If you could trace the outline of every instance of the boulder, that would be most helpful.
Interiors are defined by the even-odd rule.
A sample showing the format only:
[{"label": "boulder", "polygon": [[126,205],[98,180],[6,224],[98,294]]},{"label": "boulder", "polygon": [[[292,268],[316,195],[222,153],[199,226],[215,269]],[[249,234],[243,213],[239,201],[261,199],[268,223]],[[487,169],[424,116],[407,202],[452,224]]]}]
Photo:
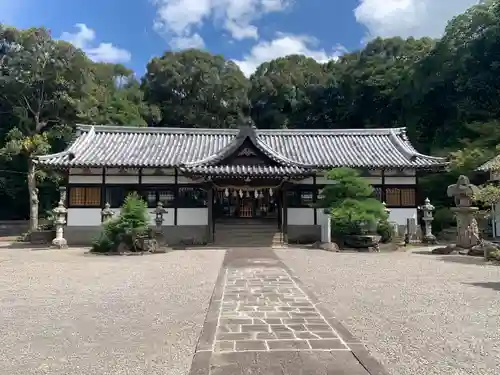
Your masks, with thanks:
[{"label": "boulder", "polygon": [[494,253],[500,250],[500,245],[487,241],[483,241],[477,245],[474,246],[468,251],[467,255],[472,256],[484,256],[486,250],[486,254]]},{"label": "boulder", "polygon": [[445,247],[440,247],[432,250],[431,253],[434,254],[447,255],[459,250],[456,246],[457,245],[449,245]]},{"label": "boulder", "polygon": [[344,237],[344,242],[347,247],[358,249],[359,248],[378,248],[379,243],[382,237],[378,235],[349,235]]}]

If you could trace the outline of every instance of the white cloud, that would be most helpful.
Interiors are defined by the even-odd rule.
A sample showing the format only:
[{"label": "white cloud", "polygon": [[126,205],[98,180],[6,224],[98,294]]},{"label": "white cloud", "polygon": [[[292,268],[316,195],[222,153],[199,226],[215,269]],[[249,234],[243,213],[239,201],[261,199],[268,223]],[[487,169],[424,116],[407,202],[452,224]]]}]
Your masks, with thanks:
[{"label": "white cloud", "polygon": [[59,39],[68,41],[85,52],[92,60],[97,62],[120,63],[124,63],[131,60],[131,55],[129,51],[115,46],[111,43],[99,43],[97,46],[94,42],[96,38],[95,31],[84,24],[80,23],[74,26],[79,30],[75,33],[63,32]]},{"label": "white cloud", "polygon": [[339,45],[330,51],[316,48],[317,42],[314,38],[304,36],[279,34],[276,39],[269,41],[262,41],[252,47],[250,53],[244,56],[243,60],[234,60],[246,76],[250,76],[260,64],[277,58],[295,54],[304,55],[312,58],[322,63],[337,59],[341,55],[346,52],[345,48]]},{"label": "white cloud", "polygon": [[[157,9],[157,17],[154,25],[156,30],[171,39],[171,46],[177,48],[187,40],[195,40],[199,46],[203,38],[196,32],[207,22],[211,20],[228,32],[233,39],[240,40],[249,38],[258,39],[259,35],[258,29],[253,23],[266,14],[282,11],[288,6],[290,0],[151,0]],[[178,43],[179,39],[183,43]]]},{"label": "white cloud", "polygon": [[378,36],[385,37],[400,36],[404,38],[412,36],[415,37],[422,37],[426,36],[435,37],[441,36],[448,21],[458,14],[462,13],[471,6],[477,4],[479,0],[360,0],[360,4],[354,11],[356,20],[367,28],[369,38]]}]

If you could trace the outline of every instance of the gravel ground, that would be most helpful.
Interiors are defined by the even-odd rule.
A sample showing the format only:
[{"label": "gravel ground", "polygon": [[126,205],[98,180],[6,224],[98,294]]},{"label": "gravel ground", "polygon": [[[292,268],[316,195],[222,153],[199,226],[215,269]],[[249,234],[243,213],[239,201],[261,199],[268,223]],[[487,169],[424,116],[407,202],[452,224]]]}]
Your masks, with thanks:
[{"label": "gravel ground", "polygon": [[373,254],[333,253],[317,250],[286,250],[276,252],[294,272],[358,338],[362,339],[373,354],[393,375],[463,375],[500,375],[500,266],[484,265],[481,259],[459,256],[437,256],[414,253]]},{"label": "gravel ground", "polygon": [[84,250],[12,250],[1,248],[0,253],[0,375],[62,374],[67,375],[120,375],[188,374],[192,355],[205,318],[206,311],[223,258],[224,251],[175,251],[171,253],[138,257],[111,257],[83,255]]}]

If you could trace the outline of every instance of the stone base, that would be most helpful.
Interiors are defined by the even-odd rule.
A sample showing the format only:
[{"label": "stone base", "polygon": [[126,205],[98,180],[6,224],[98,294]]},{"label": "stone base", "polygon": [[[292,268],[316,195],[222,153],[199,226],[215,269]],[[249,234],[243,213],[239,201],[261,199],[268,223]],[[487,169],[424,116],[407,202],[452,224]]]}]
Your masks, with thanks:
[{"label": "stone base", "polygon": [[68,244],[66,239],[64,238],[57,239],[57,238],[52,241],[52,247],[54,247],[58,249],[63,249],[68,247]]},{"label": "stone base", "polygon": [[311,244],[321,240],[321,225],[288,225],[287,229],[288,241],[289,243],[306,244]]},{"label": "stone base", "polygon": [[[195,226],[166,226],[162,227],[162,238],[159,242],[161,246],[165,244],[173,245],[182,244],[182,243],[192,245],[203,245],[210,242],[209,229],[208,225],[197,225]],[[74,246],[91,246],[94,240],[97,239],[102,230],[102,226],[67,226],[65,229],[65,237],[69,245]],[[152,225],[153,233],[155,233],[155,226]]]},{"label": "stone base", "polygon": [[424,236],[421,243],[429,245],[433,245],[437,244],[437,240],[435,236],[433,235],[429,236]]},{"label": "stone base", "polygon": [[321,249],[327,251],[336,252],[340,252],[340,248],[339,247],[336,243],[332,242],[323,242],[317,241],[319,242],[314,243],[313,247],[316,249]]}]

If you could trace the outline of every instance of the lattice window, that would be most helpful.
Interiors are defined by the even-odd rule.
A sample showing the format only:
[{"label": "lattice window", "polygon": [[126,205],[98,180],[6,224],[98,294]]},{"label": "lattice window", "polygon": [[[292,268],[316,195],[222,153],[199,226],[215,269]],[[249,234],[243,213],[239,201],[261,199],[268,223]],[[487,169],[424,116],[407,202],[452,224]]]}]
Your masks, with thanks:
[{"label": "lattice window", "polygon": [[101,207],[101,187],[70,187],[69,196],[69,206],[92,207]]},{"label": "lattice window", "polygon": [[179,202],[178,207],[192,208],[201,207],[207,207],[207,192],[201,188],[193,187],[179,187]]},{"label": "lattice window", "polygon": [[406,188],[386,188],[386,202],[387,206],[396,207],[416,207],[416,197],[415,188],[411,187]]},{"label": "lattice window", "polygon": [[163,189],[159,191],[158,192],[158,197],[159,201],[161,201],[164,207],[172,207],[174,204],[175,198],[175,194],[173,190],[173,189]]}]

